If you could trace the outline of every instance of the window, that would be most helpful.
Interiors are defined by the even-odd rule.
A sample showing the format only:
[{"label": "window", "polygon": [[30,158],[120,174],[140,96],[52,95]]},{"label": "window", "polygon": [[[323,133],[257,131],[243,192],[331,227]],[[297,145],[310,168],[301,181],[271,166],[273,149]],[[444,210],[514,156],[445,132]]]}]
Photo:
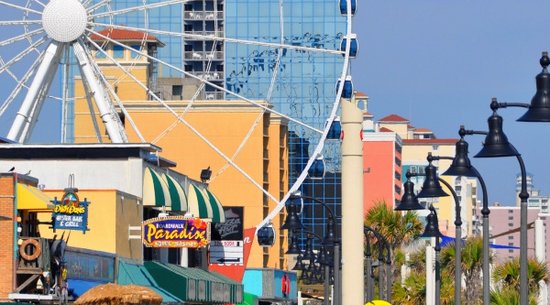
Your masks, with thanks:
[{"label": "window", "polygon": [[510,240],[514,239],[514,236],[508,236],[509,241]]},{"label": "window", "polygon": [[103,59],[107,57],[106,56],[101,50],[96,50],[95,57],[99,59]]},{"label": "window", "polygon": [[513,216],[509,216],[508,219],[508,220],[512,220],[515,218]]},{"label": "window", "polygon": [[513,253],[515,251],[511,249],[508,250],[509,253]]},{"label": "window", "polygon": [[[145,50],[142,50],[141,46],[139,45],[132,45],[131,47],[132,49],[142,53],[145,53]],[[138,58],[140,55],[139,53],[131,51],[131,58],[136,59],[134,58]]]},{"label": "window", "polygon": [[512,223],[508,223],[508,224],[509,227],[513,227],[515,225]]},{"label": "window", "polygon": [[180,101],[182,99],[183,87],[182,85],[173,85],[172,88],[172,95],[175,99],[175,97],[179,97]]},{"label": "window", "polygon": [[124,58],[124,48],[122,46],[116,45],[114,46],[113,47],[113,57],[116,58],[121,59],[119,58]]},{"label": "window", "polygon": [[509,209],[511,210],[508,210],[508,212],[509,214],[513,213],[513,210]]}]

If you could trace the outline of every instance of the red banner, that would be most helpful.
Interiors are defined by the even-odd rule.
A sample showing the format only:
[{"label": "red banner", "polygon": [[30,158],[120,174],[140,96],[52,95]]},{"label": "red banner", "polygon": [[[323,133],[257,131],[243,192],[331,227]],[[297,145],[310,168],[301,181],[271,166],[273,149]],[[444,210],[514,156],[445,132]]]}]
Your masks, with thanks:
[{"label": "red banner", "polygon": [[219,273],[236,281],[241,283],[250,253],[251,249],[252,243],[254,239],[256,228],[250,228],[244,229],[243,250],[243,264],[209,264],[209,270]]}]

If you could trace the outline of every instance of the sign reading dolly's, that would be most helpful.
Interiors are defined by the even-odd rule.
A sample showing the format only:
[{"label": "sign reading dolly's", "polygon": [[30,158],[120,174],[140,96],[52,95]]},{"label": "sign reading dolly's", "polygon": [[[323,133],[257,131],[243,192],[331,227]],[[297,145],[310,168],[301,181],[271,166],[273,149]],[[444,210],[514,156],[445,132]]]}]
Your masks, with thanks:
[{"label": "sign reading dolly's", "polygon": [[84,234],[88,229],[87,225],[88,217],[88,208],[89,202],[85,199],[84,201],[80,201],[76,191],[72,190],[68,190],[63,196],[61,201],[58,201],[56,197],[54,201],[54,211],[52,216],[53,220],[53,225],[54,233],[56,229],[71,230],[81,230]]},{"label": "sign reading dolly's", "polygon": [[142,223],[142,240],[145,246],[155,248],[198,248],[206,246],[210,240],[210,230],[209,232],[210,223],[197,218],[186,218],[182,216],[170,216],[148,219]]}]

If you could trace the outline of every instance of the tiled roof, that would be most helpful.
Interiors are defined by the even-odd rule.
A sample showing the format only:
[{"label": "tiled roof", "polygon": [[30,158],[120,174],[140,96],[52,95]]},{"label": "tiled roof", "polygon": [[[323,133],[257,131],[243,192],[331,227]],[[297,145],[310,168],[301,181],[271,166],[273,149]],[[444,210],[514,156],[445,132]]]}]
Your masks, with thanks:
[{"label": "tiled roof", "polygon": [[431,130],[427,128],[415,128],[415,130],[414,131],[418,133],[432,133],[432,130]]},{"label": "tiled roof", "polygon": [[366,98],[368,97],[365,93],[361,92],[356,92],[356,97],[361,98]]},{"label": "tiled roof", "polygon": [[379,132],[392,132],[394,131],[385,127],[381,127],[379,130]]},{"label": "tiled roof", "polygon": [[[108,37],[114,40],[121,41],[140,41],[144,40],[148,42],[156,42],[162,45],[165,45],[154,36],[143,32],[127,30],[110,28],[106,28],[98,32],[100,34]],[[95,41],[102,41],[106,39],[95,34],[91,34],[90,38]]]},{"label": "tiled roof", "polygon": [[391,114],[379,120],[379,122],[401,122],[406,123],[404,122],[409,122],[408,120],[400,116],[395,114]]},{"label": "tiled roof", "polygon": [[439,139],[435,138],[437,139],[405,139],[403,140],[403,144],[410,145],[431,145],[435,144],[440,145],[454,145],[459,140],[450,138],[446,139]]}]

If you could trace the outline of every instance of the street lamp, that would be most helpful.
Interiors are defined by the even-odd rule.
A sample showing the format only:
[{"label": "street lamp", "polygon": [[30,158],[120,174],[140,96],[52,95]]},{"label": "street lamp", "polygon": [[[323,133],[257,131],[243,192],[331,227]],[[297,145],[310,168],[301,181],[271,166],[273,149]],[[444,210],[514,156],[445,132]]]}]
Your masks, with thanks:
[{"label": "street lamp", "polygon": [[[489,132],[466,130],[465,134],[479,134],[486,135],[482,150],[473,157],[480,158],[486,158],[515,156],[519,163],[521,174],[521,189],[519,194],[520,202],[520,305],[528,305],[528,262],[527,251],[528,247],[527,222],[527,200],[530,194],[527,192],[526,175],[526,169],[521,155],[509,141],[503,131],[503,120],[501,116],[496,113],[499,108],[514,107],[529,107],[529,104],[517,103],[499,103],[496,98],[493,98],[490,105],[493,112],[488,119]],[[534,114],[526,115],[524,115],[533,120]]]},{"label": "street lamp", "polygon": [[[389,300],[391,299],[391,250],[390,245],[386,238],[381,233],[366,225],[364,225],[364,232],[366,240],[367,250],[366,248],[367,264],[366,268],[367,272],[367,293],[366,300],[371,301],[374,296],[373,288],[375,284],[371,282],[371,278],[372,268],[370,256],[370,244],[368,236],[369,231],[377,238],[379,245],[378,261],[379,263],[379,298]],[[385,268],[384,272],[386,276],[386,282],[384,283],[382,275],[382,263],[385,262]],[[386,252],[386,258],[383,257],[384,247]],[[387,288],[383,288],[385,284]],[[386,293],[384,297],[384,289]]]},{"label": "street lamp", "polygon": [[[333,304],[338,304],[340,295],[340,278],[339,274],[340,264],[340,249],[339,240],[335,234],[336,217],[330,207],[325,203],[315,198],[307,196],[302,196],[299,192],[290,196],[286,207],[288,215],[281,229],[298,230],[304,228],[299,216],[303,206],[303,198],[322,205],[327,211],[329,216],[325,233],[322,239],[317,235],[311,232],[307,233],[316,235],[321,241],[321,250],[325,256],[323,265],[325,265],[324,284],[324,299],[328,302],[330,290],[330,262],[329,264],[330,255],[326,255],[326,247],[333,247],[332,254],[333,262],[332,266],[333,270],[334,284],[334,289]],[[297,254],[295,252],[300,252],[298,259],[308,259],[311,255],[312,251],[308,250],[308,244],[311,250],[311,239],[306,241],[306,252],[302,256],[301,251],[296,250],[297,235],[293,233],[287,254]]]},{"label": "street lamp", "polygon": [[483,283],[483,305],[489,305],[490,299],[490,253],[489,230],[489,217],[490,211],[488,205],[488,194],[484,180],[477,170],[471,163],[468,157],[468,143],[463,139],[467,133],[463,125],[459,130],[460,139],[455,146],[455,158],[454,156],[451,166],[441,175],[472,177],[477,178],[481,186],[483,195],[482,202],[482,210],[481,208],[483,230],[482,235],[482,246],[483,261],[482,265]]}]

